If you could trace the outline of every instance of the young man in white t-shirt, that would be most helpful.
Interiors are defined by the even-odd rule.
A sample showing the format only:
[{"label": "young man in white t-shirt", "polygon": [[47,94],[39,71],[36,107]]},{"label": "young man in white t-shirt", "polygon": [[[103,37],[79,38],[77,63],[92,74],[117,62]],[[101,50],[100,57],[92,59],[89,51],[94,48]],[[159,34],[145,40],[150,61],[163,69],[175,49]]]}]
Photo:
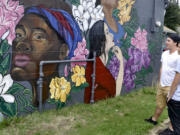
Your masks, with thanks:
[{"label": "young man in white t-shirt", "polygon": [[[148,119],[145,119],[145,121],[149,122],[155,125],[157,124],[157,121],[163,111],[166,106],[167,96],[170,89],[170,87],[173,81],[175,74],[175,70],[177,62],[178,55],[177,46],[176,46],[178,42],[179,38],[177,34],[169,34],[167,38],[166,43],[167,51],[163,52],[161,58],[161,64],[159,76],[159,81],[157,90],[156,103],[156,109],[153,116]],[[171,132],[173,130],[170,125],[170,129],[172,130],[168,130]]]},{"label": "young man in white t-shirt", "polygon": [[[168,111],[169,117],[171,121],[174,131],[174,135],[180,135],[180,59],[179,57],[176,68],[176,72],[174,80],[171,87],[170,91],[168,95],[167,103],[168,107]],[[180,55],[180,42],[178,45],[178,50]]]}]

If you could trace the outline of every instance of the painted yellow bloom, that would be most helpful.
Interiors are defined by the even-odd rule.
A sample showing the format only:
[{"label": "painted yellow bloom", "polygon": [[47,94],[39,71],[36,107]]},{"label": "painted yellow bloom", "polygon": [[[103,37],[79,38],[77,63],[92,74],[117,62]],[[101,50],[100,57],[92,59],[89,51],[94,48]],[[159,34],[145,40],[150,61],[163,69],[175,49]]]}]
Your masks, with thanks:
[{"label": "painted yellow bloom", "polygon": [[117,9],[121,10],[120,11],[118,15],[120,19],[119,23],[122,25],[126,22],[128,22],[130,20],[131,16],[130,15],[132,7],[135,2],[135,0],[119,0]]},{"label": "painted yellow bloom", "polygon": [[76,83],[76,87],[77,87],[86,82],[86,80],[84,76],[85,75],[85,71],[84,67],[80,67],[77,65],[72,69],[74,74],[71,76],[72,82]]},{"label": "painted yellow bloom", "polygon": [[50,88],[51,97],[53,100],[53,98],[57,100],[60,100],[62,102],[66,102],[66,97],[68,93],[69,95],[71,88],[70,82],[66,82],[68,81],[63,77],[60,78],[56,77],[52,79],[49,86]]}]

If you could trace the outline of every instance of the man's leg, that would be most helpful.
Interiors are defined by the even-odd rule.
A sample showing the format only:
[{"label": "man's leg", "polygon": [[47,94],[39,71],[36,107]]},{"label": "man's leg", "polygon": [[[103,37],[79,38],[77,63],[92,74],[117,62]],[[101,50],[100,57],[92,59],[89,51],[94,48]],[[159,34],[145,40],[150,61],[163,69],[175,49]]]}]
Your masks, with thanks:
[{"label": "man's leg", "polygon": [[174,130],[174,134],[176,135],[180,135],[180,102],[178,101],[170,100],[168,103],[168,112],[172,125]]},{"label": "man's leg", "polygon": [[161,108],[157,106],[154,114],[152,117],[153,122],[154,121],[157,121],[160,116],[162,113],[164,109],[164,107]]},{"label": "man's leg", "polygon": [[148,119],[145,119],[145,121],[146,121],[153,124],[154,125],[158,124],[157,123],[158,118],[159,118],[163,111],[166,106],[167,93],[169,92],[165,92],[166,87],[161,87],[159,84],[157,88],[156,103],[156,109],[153,116]]}]

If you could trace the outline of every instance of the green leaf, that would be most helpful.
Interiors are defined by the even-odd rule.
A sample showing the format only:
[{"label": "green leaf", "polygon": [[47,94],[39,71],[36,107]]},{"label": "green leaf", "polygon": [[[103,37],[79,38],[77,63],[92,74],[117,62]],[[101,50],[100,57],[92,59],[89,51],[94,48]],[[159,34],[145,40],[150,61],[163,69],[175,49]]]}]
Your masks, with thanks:
[{"label": "green leaf", "polygon": [[51,104],[56,104],[57,101],[55,99],[51,99],[51,98],[46,101],[49,102]]},{"label": "green leaf", "polygon": [[118,15],[120,11],[119,9],[114,9],[112,15],[113,13],[113,15],[117,20],[118,22],[120,20]]},{"label": "green leaf", "polygon": [[7,54],[7,52],[9,49],[10,45],[9,45],[7,40],[2,40],[0,44],[0,56],[3,56],[6,52]]},{"label": "green leaf", "polygon": [[5,75],[7,72],[9,68],[10,62],[10,54],[8,54],[4,59],[1,64],[1,66],[2,66],[4,70],[3,74]]},{"label": "green leaf", "polygon": [[4,70],[2,66],[0,64],[0,73],[3,74]]},{"label": "green leaf", "polygon": [[87,83],[85,83],[79,86],[80,87],[72,86],[71,91],[76,92],[78,92],[82,90],[83,88],[88,87],[89,87],[89,84]]},{"label": "green leaf", "polygon": [[7,94],[12,94],[12,95],[16,93],[21,90],[24,90],[24,86],[21,85],[17,83],[13,83],[12,87],[7,91]]},{"label": "green leaf", "polygon": [[80,1],[78,0],[69,0],[72,5],[79,6],[80,5]]},{"label": "green leaf", "polygon": [[7,116],[15,116],[17,113],[17,102],[16,101],[13,103],[6,103],[5,101],[1,100],[0,105],[0,112],[1,112]]}]

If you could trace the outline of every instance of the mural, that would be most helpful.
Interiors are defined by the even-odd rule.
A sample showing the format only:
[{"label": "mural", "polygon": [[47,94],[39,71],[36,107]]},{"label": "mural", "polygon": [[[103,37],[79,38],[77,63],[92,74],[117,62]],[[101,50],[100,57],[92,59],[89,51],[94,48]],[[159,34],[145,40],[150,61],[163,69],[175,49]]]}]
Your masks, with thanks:
[{"label": "mural", "polygon": [[[93,59],[93,52],[96,52],[96,68],[94,101],[96,101],[120,95],[131,91],[138,86],[143,86],[146,80],[146,76],[153,71],[151,64],[152,51],[155,47],[151,45],[148,39],[148,33],[145,25],[139,25],[136,9],[133,6],[136,1],[132,0],[68,0],[69,5],[64,1],[60,0],[63,6],[49,8],[43,1],[39,0],[38,4],[30,3],[22,5],[17,1],[9,0],[1,0],[0,5],[0,38],[0,92],[0,115],[4,117],[24,115],[33,112],[39,105],[39,91],[37,87],[37,83],[39,78],[39,67],[40,61],[53,60],[80,60]],[[43,71],[44,75],[43,80],[43,100],[44,110],[48,106],[54,106],[58,109],[66,105],[73,97],[73,93],[78,93],[76,99],[82,98],[84,103],[90,103],[92,84],[93,62],[76,62],[57,64],[47,64],[43,66]],[[21,83],[26,81],[31,87]]]}]

